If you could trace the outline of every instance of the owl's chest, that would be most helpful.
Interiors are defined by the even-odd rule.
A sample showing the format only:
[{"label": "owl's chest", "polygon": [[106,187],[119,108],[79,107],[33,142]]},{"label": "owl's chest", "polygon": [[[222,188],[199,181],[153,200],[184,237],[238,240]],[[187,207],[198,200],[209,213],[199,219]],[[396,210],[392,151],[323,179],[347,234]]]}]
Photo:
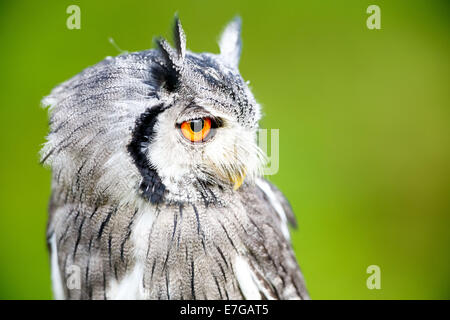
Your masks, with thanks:
[{"label": "owl's chest", "polygon": [[231,203],[227,206],[179,205],[162,208],[158,210],[144,210],[136,214],[130,230],[129,242],[130,250],[126,256],[128,268],[120,279],[113,279],[106,292],[107,298],[156,299],[237,299],[242,298],[237,282],[236,271],[236,262],[239,257],[244,254],[249,244],[257,233],[248,228],[248,214],[240,203]]}]

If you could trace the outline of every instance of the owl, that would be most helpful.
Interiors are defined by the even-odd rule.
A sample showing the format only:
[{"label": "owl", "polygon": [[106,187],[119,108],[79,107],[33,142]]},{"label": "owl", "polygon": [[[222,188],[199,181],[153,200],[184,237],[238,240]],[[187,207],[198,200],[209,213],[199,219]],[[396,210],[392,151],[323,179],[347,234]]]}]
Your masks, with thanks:
[{"label": "owl", "polygon": [[265,157],[257,143],[258,122],[261,116],[260,108],[238,69],[241,47],[241,21],[237,17],[226,26],[219,41],[220,54],[194,53],[186,50],[186,38],[179,19],[175,17],[172,46],[163,38],[156,38],[156,48],[107,58],[56,87],[42,102],[49,110],[49,133],[41,152],[41,162],[52,169],[52,179],[47,238],[50,255],[53,292],[57,299],[309,299],[303,277],[291,247],[288,224],[295,225],[294,215],[288,201],[276,187],[261,176]]}]

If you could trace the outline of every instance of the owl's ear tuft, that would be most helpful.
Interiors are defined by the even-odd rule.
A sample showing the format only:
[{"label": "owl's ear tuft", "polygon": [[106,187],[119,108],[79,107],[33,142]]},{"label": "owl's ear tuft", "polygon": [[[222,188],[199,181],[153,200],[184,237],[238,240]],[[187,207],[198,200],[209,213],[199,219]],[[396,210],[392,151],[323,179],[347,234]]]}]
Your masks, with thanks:
[{"label": "owl's ear tuft", "polygon": [[183,70],[184,66],[184,61],[186,50],[186,37],[180,21],[177,15],[175,15],[173,31],[173,37],[174,39],[175,49],[170,46],[170,45],[164,38],[160,37],[155,40],[157,46],[163,58],[165,65],[161,66],[163,72],[158,76],[162,76],[163,81],[170,91],[171,91],[175,88]]},{"label": "owl's ear tuft", "polygon": [[177,59],[176,55],[174,51],[168,42],[162,37],[159,37],[155,39],[155,43],[156,43],[158,49],[162,55],[164,59],[167,64],[172,66],[176,65]]},{"label": "owl's ear tuft", "polygon": [[164,38],[160,37],[156,39],[156,43],[159,49],[167,63],[180,72],[183,66],[186,50],[186,37],[180,21],[176,14],[174,20],[173,33],[173,39],[175,46],[174,50]]},{"label": "owl's ear tuft", "polygon": [[158,64],[154,65],[152,69],[153,76],[157,83],[159,87],[163,86],[170,91],[174,91],[178,84],[180,78],[181,72],[182,67],[177,64],[178,60],[176,54],[167,41],[164,38],[160,37],[155,40],[158,49],[162,56],[164,63],[160,65]]},{"label": "owl's ear tuft", "polygon": [[241,35],[241,17],[237,16],[226,26],[223,32],[219,41],[220,53],[221,57],[230,68],[238,69],[239,62],[241,51],[242,46]]},{"label": "owl's ear tuft", "polygon": [[179,60],[182,61],[184,60],[186,49],[186,37],[179,18],[177,14],[176,13],[174,20],[174,25],[173,34],[175,46]]}]

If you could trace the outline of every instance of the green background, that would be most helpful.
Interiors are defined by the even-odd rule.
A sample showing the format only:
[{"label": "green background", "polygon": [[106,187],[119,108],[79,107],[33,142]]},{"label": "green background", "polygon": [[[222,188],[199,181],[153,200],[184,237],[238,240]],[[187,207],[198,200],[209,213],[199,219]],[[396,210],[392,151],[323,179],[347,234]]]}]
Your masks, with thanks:
[{"label": "green background", "polygon": [[[51,299],[48,259],[45,242],[46,209],[50,190],[50,172],[38,164],[38,152],[48,130],[46,111],[40,108],[40,101],[54,86],[107,56],[119,53],[107,40],[111,36],[123,50],[136,51],[150,48],[155,35],[171,36],[170,27],[174,13],[178,12],[186,30],[189,50],[218,52],[216,41],[224,25],[237,13],[243,18],[243,52],[240,67],[243,77],[251,82],[254,94],[264,110],[263,128],[280,128],[280,171],[271,178],[289,198],[296,213],[300,228],[293,233],[293,244],[313,299],[371,299],[450,298],[449,201],[450,178],[449,57],[449,1],[248,1],[238,0],[216,1],[66,1],[0,1],[0,87],[1,93],[0,124],[0,299]],[[81,30],[68,30],[66,9],[72,3],[81,7]],[[372,3],[381,7],[381,30],[368,30],[366,9]],[[374,264],[381,267],[381,290],[368,290],[366,267]]]}]

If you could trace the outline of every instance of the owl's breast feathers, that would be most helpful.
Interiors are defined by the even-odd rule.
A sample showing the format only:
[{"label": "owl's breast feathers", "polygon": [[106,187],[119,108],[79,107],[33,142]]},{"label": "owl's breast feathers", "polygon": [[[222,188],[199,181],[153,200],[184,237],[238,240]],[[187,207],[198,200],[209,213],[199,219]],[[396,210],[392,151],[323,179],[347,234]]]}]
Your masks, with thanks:
[{"label": "owl's breast feathers", "polygon": [[51,218],[48,229],[48,236],[52,258],[52,274],[55,295],[59,298],[74,299],[309,299],[303,279],[291,247],[286,222],[294,218],[281,193],[265,180],[259,180],[255,186],[245,184],[236,192],[225,193],[218,201],[207,206],[203,203],[165,204],[151,204],[146,201],[118,205],[110,204],[99,204],[95,206],[63,203],[54,195],[51,207]]}]

